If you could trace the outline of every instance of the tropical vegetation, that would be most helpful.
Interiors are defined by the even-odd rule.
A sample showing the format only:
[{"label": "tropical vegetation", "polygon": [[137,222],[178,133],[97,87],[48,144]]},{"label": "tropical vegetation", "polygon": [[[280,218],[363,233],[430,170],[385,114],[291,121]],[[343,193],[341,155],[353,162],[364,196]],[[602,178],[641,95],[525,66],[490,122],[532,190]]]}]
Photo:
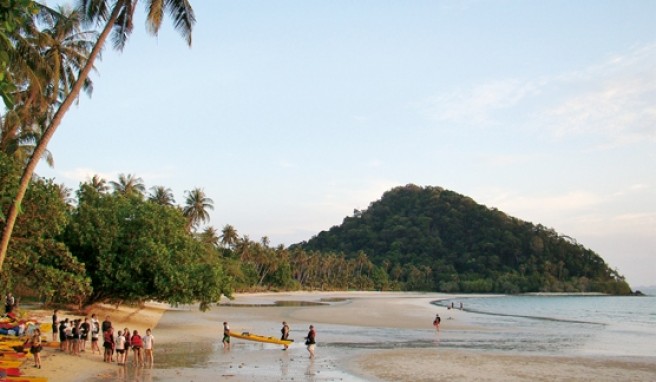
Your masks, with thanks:
[{"label": "tropical vegetation", "polygon": [[297,247],[312,251],[345,253],[348,258],[367,257],[389,275],[389,282],[402,289],[436,290],[446,292],[490,292],[511,293],[534,292],[598,292],[627,295],[631,291],[621,274],[609,267],[600,256],[570,238],[540,224],[536,225],[507,215],[501,211],[478,204],[470,198],[439,187],[423,187],[408,185],[395,188],[385,193],[381,200],[372,203],[366,211],[354,211],[353,216],[346,217],[341,225],[320,233]]},{"label": "tropical vegetation", "polygon": [[[411,290],[466,292],[594,291],[618,294],[630,294],[630,288],[618,272],[609,268],[597,254],[551,229],[522,221],[478,204],[471,199],[442,188],[409,186],[393,189],[363,211],[356,211],[341,224],[306,241],[289,247],[271,245],[267,236],[253,241],[228,223],[219,230],[209,225],[214,202],[199,186],[184,192],[184,205],[176,205],[173,190],[163,185],[149,187],[135,174],[121,174],[113,181],[95,175],[73,190],[33,174],[38,162],[43,159],[52,164],[53,155],[46,148],[67,111],[83,90],[90,94],[94,85],[89,76],[108,38],[118,50],[123,49],[133,29],[136,0],[79,0],[76,7],[51,8],[31,0],[9,0],[0,2],[0,93],[4,104],[0,114],[0,286],[48,302],[64,302],[82,305],[100,301],[118,303],[154,300],[177,304],[198,303],[203,310],[235,291],[312,289]],[[189,45],[195,18],[188,0],[145,0],[147,29],[156,35],[166,12]]]}]

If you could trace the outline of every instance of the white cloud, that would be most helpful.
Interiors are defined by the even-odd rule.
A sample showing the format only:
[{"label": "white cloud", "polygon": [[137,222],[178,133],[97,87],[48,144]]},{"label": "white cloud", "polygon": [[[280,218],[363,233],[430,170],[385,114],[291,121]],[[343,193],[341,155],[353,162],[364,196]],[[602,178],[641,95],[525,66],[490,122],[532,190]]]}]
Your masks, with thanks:
[{"label": "white cloud", "polygon": [[489,126],[512,126],[522,130],[531,128],[547,132],[558,138],[584,134],[598,138],[603,147],[629,144],[645,140],[656,142],[656,44],[634,48],[622,55],[615,55],[598,64],[574,71],[530,79],[504,79],[485,82],[467,89],[459,89],[433,97],[426,101],[420,109],[431,118],[439,122],[450,122],[475,128]]},{"label": "white cloud", "polygon": [[470,89],[458,90],[448,94],[443,94],[428,100],[425,105],[424,110],[431,118],[440,121],[470,124],[475,125],[485,125],[490,123],[494,120],[492,116],[496,111],[513,107],[527,97],[536,95],[539,90],[535,83],[528,81],[522,81],[515,79],[508,79],[485,83]]}]

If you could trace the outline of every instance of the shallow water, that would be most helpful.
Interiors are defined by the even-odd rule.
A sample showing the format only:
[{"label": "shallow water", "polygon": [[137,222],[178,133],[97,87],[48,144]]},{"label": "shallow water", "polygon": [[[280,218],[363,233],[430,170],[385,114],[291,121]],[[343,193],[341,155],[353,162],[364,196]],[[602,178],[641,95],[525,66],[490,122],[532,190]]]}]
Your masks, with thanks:
[{"label": "shallow water", "polygon": [[[489,338],[498,340],[500,350],[513,350],[562,354],[621,356],[652,356],[656,354],[656,297],[585,296],[543,295],[545,296],[504,296],[447,300],[434,303],[446,307],[452,303],[457,309],[462,301],[466,311],[472,313],[469,318],[471,322],[493,332]],[[506,345],[515,343],[516,347]],[[482,332],[476,335],[485,336]]]},{"label": "shallow water", "polygon": [[[439,334],[427,324],[427,329],[403,329],[321,324],[318,335],[317,358],[311,361],[303,344],[307,329],[292,327],[290,337],[296,341],[286,352],[276,345],[234,340],[230,351],[225,351],[219,341],[222,321],[233,317],[247,323],[247,329],[255,333],[275,333],[278,329],[269,317],[284,315],[292,309],[313,305],[301,301],[283,302],[277,305],[267,304],[254,304],[257,308],[226,307],[201,314],[194,309],[167,312],[158,325],[155,332],[169,333],[178,330],[185,336],[184,326],[210,328],[205,337],[164,341],[157,345],[155,367],[151,369],[131,368],[98,377],[93,381],[113,380],[146,382],[175,380],[188,381],[230,380],[239,381],[361,381],[367,380],[346,372],[348,363],[359,355],[371,350],[403,348],[440,348],[532,354],[564,355],[653,356],[656,352],[656,299],[649,297],[595,297],[499,296],[438,301],[434,303],[446,307],[453,301],[456,307],[463,301],[465,314],[457,313],[459,325],[466,321],[467,327],[461,330],[443,330]],[[326,314],[331,314],[329,305],[348,303],[347,299],[321,299],[326,306]],[[448,322],[454,312],[445,309],[440,311],[444,324]],[[325,309],[318,305],[318,313]]]}]

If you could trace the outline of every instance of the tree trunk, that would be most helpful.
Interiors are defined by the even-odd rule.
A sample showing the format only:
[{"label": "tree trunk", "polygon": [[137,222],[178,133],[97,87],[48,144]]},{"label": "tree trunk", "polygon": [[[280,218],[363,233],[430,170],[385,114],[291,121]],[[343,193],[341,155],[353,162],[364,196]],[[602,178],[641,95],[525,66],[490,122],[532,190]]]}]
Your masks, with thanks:
[{"label": "tree trunk", "polygon": [[17,193],[9,209],[6,223],[2,231],[2,236],[0,242],[0,273],[6,257],[9,244],[20,208],[23,199],[33,174],[37,165],[47,148],[48,143],[61,123],[65,114],[73,103],[78,97],[83,85],[94,65],[96,59],[100,53],[105,42],[118,16],[120,8],[120,2],[115,5],[110,18],[107,22],[102,32],[93,48],[85,65],[78,77],[70,92],[66,97],[54,115],[52,120],[41,137],[23,172]]}]

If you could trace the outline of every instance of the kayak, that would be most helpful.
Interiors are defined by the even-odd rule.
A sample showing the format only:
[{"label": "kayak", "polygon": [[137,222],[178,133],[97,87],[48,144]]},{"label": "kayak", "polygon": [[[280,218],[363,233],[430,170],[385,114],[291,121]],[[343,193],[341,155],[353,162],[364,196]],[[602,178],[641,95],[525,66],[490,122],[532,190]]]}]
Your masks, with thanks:
[{"label": "kayak", "polygon": [[21,376],[21,372],[19,368],[0,368],[0,375],[7,376]]},{"label": "kayak", "polygon": [[46,377],[26,376],[8,376],[1,379],[2,381],[13,382],[48,382],[48,380]]},{"label": "kayak", "polygon": [[248,333],[250,332],[244,332],[240,334],[235,332],[230,332],[230,336],[233,337],[251,341],[259,342],[276,344],[283,345],[290,345],[294,340],[282,340],[276,337],[264,336]]},{"label": "kayak", "polygon": [[20,367],[23,363],[25,361],[0,361],[0,368],[15,368]]}]

